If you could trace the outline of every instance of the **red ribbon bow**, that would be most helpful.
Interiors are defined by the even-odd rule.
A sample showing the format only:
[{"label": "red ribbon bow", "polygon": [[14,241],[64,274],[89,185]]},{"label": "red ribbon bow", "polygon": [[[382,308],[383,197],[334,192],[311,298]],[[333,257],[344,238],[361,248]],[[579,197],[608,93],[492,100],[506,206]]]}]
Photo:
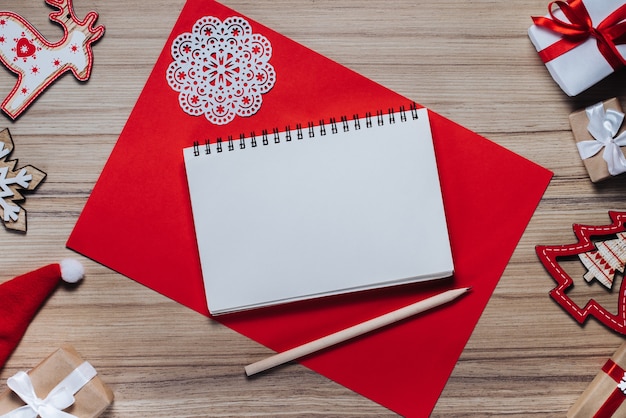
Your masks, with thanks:
[{"label": "red ribbon bow", "polygon": [[[620,388],[617,386],[604,403],[599,409],[594,416],[594,418],[611,418],[613,415],[626,398],[626,394],[624,394]],[[626,371],[609,358],[602,368],[603,371],[619,384],[622,380]]]},{"label": "red ribbon bow", "polygon": [[[559,0],[549,3],[549,17],[532,17],[534,24],[562,35],[562,39],[539,52],[539,55],[544,63],[548,62],[567,52],[586,41],[590,37],[596,38],[599,50],[614,70],[626,66],[626,62],[615,46],[619,44],[626,44],[626,3],[618,8],[595,27],[582,0],[572,0],[568,2]],[[555,5],[561,10],[569,22],[560,19],[555,16],[553,10]]]}]

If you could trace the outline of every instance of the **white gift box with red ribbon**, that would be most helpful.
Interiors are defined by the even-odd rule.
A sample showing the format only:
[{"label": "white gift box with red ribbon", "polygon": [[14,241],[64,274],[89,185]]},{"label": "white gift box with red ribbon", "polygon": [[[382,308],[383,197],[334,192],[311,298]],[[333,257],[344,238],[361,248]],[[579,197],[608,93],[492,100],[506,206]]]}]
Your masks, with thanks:
[{"label": "white gift box with red ribbon", "polygon": [[552,77],[566,94],[573,96],[577,95],[626,65],[626,5],[624,0],[572,0],[568,1],[552,1],[548,7],[549,13],[541,17],[533,17],[534,24],[528,29],[528,35]]}]

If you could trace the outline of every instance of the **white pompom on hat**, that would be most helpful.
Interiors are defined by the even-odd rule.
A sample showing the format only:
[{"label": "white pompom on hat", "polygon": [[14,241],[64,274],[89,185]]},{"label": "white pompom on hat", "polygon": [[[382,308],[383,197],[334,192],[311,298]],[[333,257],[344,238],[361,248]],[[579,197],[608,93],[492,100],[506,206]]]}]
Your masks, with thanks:
[{"label": "white pompom on hat", "polygon": [[65,282],[72,283],[76,283],[84,278],[84,268],[82,264],[78,261],[74,259],[68,258],[60,262],[61,277]]},{"label": "white pompom on hat", "polygon": [[69,283],[76,283],[84,277],[84,269],[81,263],[73,259],[64,259],[59,263],[51,264],[1,283],[0,290],[0,370],[4,365],[8,358],[17,346],[25,333],[30,323],[40,308],[56,287],[61,279]]}]

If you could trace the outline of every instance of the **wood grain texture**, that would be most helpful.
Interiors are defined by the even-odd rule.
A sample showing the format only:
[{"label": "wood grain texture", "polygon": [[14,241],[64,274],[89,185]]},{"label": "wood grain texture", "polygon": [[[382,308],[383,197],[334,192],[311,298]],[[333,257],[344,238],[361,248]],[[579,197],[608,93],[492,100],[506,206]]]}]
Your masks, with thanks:
[{"label": "wood grain texture", "polygon": [[[592,320],[580,327],[547,296],[554,283],[537,260],[534,245],[568,243],[575,239],[570,226],[574,223],[606,224],[609,209],[625,210],[626,179],[592,185],[576,150],[567,115],[572,111],[614,96],[626,97],[625,73],[615,74],[574,99],[565,96],[549,76],[526,35],[531,16],[546,12],[548,0],[470,0],[396,0],[380,2],[361,0],[224,0],[225,4],[522,155],[554,171],[555,176],[528,227],[437,404],[432,416],[458,417],[463,416],[562,417],[624,339]],[[102,417],[325,416],[394,416],[390,411],[295,363],[255,379],[246,379],[242,367],[271,354],[269,350],[89,260],[81,259],[86,264],[87,278],[75,291],[60,287],[36,317],[15,353],[0,373],[2,385],[14,372],[30,368],[65,342],[71,343],[96,367],[115,392],[116,400]],[[73,254],[64,244],[102,169],[183,4],[183,0],[75,0],[78,17],[96,9],[107,32],[94,46],[94,65],[90,81],[82,84],[67,74],[57,81],[15,122],[4,116],[4,127],[10,128],[16,146],[12,156],[49,174],[43,185],[25,201],[29,224],[27,235],[0,231],[0,282]],[[52,41],[61,36],[61,30],[48,21],[49,9],[42,0],[4,0],[1,8],[22,14]],[[15,82],[14,74],[0,69],[0,97],[6,96]]]}]

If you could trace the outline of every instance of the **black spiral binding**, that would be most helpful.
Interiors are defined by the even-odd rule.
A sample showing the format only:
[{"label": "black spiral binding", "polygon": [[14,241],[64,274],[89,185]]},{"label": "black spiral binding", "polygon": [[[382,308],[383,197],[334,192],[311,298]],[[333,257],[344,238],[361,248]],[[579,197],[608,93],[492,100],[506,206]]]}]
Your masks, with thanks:
[{"label": "black spiral binding", "polygon": [[[203,145],[201,146],[199,141],[195,141],[193,145],[193,150],[194,156],[199,156],[204,148],[203,153],[208,155],[214,152],[220,153],[226,151],[233,151],[236,149],[235,142],[238,141],[239,145],[238,149],[245,149],[247,138],[250,147],[256,147],[260,144],[265,146],[271,143],[277,144],[281,142],[279,129],[275,127],[271,132],[266,129],[262,130],[259,139],[253,130],[248,139],[244,133],[240,134],[238,140],[229,135],[225,141],[219,136],[213,144],[209,139],[205,140]],[[317,124],[310,122],[307,123],[306,130],[308,138],[314,138],[316,134],[316,128],[318,128],[320,137],[328,134],[327,125],[331,134],[337,134],[340,130],[343,132],[348,132],[352,129],[357,130],[361,130],[361,118],[355,113],[350,121],[347,116],[342,116],[338,122],[336,118],[330,118],[328,124],[323,119]],[[371,112],[367,112],[365,116],[365,128],[372,128],[376,123],[376,126],[384,126],[386,118],[388,124],[396,124],[396,113],[392,107],[387,112],[380,110],[376,111],[375,117]],[[305,136],[305,129],[301,124],[297,124],[295,131],[295,139],[302,140]],[[418,118],[417,105],[414,103],[409,106],[410,117],[414,120]],[[400,122],[406,122],[408,118],[405,107],[401,106],[398,113],[400,117]],[[286,143],[292,141],[292,128],[288,125],[284,129]],[[215,148],[213,152],[211,149],[211,144]]]}]

